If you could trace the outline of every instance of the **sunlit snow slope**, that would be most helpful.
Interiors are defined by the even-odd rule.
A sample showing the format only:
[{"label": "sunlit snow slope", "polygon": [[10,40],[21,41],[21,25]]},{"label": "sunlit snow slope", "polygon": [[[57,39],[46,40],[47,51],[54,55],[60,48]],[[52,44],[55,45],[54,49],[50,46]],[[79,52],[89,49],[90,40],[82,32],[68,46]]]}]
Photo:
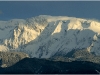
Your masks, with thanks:
[{"label": "sunlit snow slope", "polygon": [[7,21],[0,21],[0,51],[19,51],[27,53],[32,57],[43,58],[49,58],[54,55],[57,54],[65,55],[69,52],[73,50],[80,50],[85,49],[89,51],[90,52],[95,52],[96,55],[100,55],[100,22],[94,21],[95,20],[90,20],[78,18],[63,16],[53,16],[41,15],[39,16],[30,18],[25,20],[23,19],[14,19]]}]

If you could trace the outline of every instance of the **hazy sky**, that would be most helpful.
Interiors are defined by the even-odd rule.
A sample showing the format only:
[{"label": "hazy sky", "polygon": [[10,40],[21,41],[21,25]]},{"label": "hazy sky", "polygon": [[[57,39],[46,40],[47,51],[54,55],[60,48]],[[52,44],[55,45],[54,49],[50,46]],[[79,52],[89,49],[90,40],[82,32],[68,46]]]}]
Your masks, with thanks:
[{"label": "hazy sky", "polygon": [[0,1],[0,20],[7,20],[15,18],[20,18],[24,19],[29,18],[40,15],[44,15],[59,16],[68,16],[75,17],[86,18],[90,18],[99,19],[100,21],[100,1],[7,1],[9,2],[5,1]]}]

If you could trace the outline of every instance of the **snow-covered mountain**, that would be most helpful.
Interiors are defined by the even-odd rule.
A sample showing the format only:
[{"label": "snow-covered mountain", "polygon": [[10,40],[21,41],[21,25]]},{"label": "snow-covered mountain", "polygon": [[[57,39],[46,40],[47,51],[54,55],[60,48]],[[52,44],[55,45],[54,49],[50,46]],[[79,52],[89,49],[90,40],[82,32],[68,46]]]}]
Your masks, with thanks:
[{"label": "snow-covered mountain", "polygon": [[93,52],[97,55],[100,55],[100,22],[98,22],[94,20],[83,19],[79,18],[63,16],[55,16],[41,15],[39,16],[30,18],[25,20],[23,19],[14,19],[7,21],[0,21],[0,51],[19,51],[24,52],[28,54],[32,57],[43,58],[49,58],[53,56],[54,55],[60,54],[61,55],[65,55],[69,52],[73,50],[80,50],[84,49],[88,51],[89,52]]}]

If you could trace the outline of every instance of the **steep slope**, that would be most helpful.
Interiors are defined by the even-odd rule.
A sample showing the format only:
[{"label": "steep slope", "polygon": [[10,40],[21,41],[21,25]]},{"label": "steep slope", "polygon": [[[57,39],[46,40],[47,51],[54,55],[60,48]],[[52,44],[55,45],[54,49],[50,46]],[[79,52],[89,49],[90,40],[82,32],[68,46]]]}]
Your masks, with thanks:
[{"label": "steep slope", "polygon": [[93,52],[97,55],[99,56],[100,54],[100,48],[99,44],[100,38],[100,22],[99,22],[92,20],[83,19],[71,17],[63,16],[53,16],[41,15],[39,16],[30,18],[25,20],[21,19],[15,19],[8,21],[0,21],[0,35],[3,35],[1,36],[0,37],[0,51],[19,51],[24,52],[28,54],[32,57],[43,58],[49,58],[55,55],[64,56],[66,56],[68,52],[72,51],[73,50],[82,50],[84,49],[88,51],[89,52]]}]

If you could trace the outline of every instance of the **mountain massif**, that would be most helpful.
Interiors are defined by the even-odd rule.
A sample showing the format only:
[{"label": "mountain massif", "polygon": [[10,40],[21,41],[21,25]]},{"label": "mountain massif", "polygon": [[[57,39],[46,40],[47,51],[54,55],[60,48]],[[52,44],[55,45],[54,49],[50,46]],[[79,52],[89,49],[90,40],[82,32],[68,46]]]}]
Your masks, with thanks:
[{"label": "mountain massif", "polygon": [[79,50],[85,50],[89,52],[89,53],[93,53],[98,56],[100,55],[100,22],[98,21],[91,20],[78,18],[73,17],[61,16],[55,16],[42,15],[34,17],[27,19],[14,19],[7,21],[0,21],[0,51],[3,52],[15,51],[16,52],[23,52],[27,53],[30,57],[45,58],[50,58],[54,56],[66,56],[69,52]]},{"label": "mountain massif", "polygon": [[[38,16],[26,19],[14,19],[6,21],[0,21],[0,73],[4,74],[9,73],[18,73],[16,74],[23,73],[27,73],[32,74],[30,73],[41,74],[60,74],[81,73],[85,73],[94,74],[99,73],[100,75],[100,22],[95,20],[89,19],[85,19],[72,17],[62,16],[53,16],[45,15],[42,15]],[[47,71],[47,66],[50,69],[48,70]]]}]

